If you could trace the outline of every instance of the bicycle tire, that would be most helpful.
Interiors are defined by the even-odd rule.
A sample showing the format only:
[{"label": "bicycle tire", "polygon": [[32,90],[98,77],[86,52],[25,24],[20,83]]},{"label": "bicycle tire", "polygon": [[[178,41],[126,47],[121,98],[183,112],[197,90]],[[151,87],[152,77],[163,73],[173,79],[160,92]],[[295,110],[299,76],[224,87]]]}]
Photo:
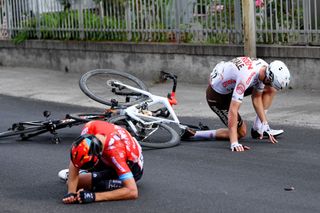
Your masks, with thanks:
[{"label": "bicycle tire", "polygon": [[[149,90],[146,85],[139,79],[132,75],[128,73],[110,69],[95,69],[97,70],[92,70],[82,75],[79,81],[79,85],[82,92],[90,98],[98,102],[109,106],[113,106],[113,99],[118,102],[117,106],[122,107],[126,107],[138,103],[149,98],[143,95],[132,96],[131,100],[128,101],[127,95],[118,95],[113,92],[111,88],[107,84],[109,80],[116,80],[128,85],[147,91]],[[129,94],[133,92],[127,89],[123,89],[122,93]]]},{"label": "bicycle tire", "polygon": [[[125,115],[118,115],[112,117],[107,121],[109,122],[121,126],[127,129],[132,136],[136,137],[136,138],[140,144],[142,146],[150,148],[168,148],[179,145],[180,143],[180,137],[178,133],[171,127],[166,124],[161,123],[157,124],[156,124],[158,129],[154,132],[152,133],[152,137],[148,136],[150,137],[144,138],[143,136],[135,134],[130,127],[128,121],[130,121],[129,117]],[[136,129],[137,127],[137,122],[135,122]]]},{"label": "bicycle tire", "polygon": [[87,122],[94,120],[108,120],[111,116],[111,114],[105,113],[73,113],[71,114],[67,114],[67,117],[78,121]]},{"label": "bicycle tire", "polygon": [[[31,133],[35,134],[39,132],[47,132],[47,129],[46,131],[45,126],[39,126],[41,125],[36,126],[33,124],[38,123],[40,124],[41,121],[35,121],[33,122],[22,122],[13,124],[11,128],[6,131],[2,132],[0,132],[0,138],[2,138],[19,135],[21,139],[28,138],[25,134],[29,134]],[[14,127],[15,126],[17,127]]]},{"label": "bicycle tire", "polygon": [[[14,123],[7,131],[0,132],[0,138],[2,138],[19,135],[22,140],[26,140],[32,137],[49,132],[51,132],[52,133],[50,129],[48,124],[49,120],[41,120],[39,121],[30,121]],[[55,131],[63,128],[75,126],[83,123],[85,122],[73,119],[63,119],[61,120],[51,120],[55,127],[53,131]]]}]

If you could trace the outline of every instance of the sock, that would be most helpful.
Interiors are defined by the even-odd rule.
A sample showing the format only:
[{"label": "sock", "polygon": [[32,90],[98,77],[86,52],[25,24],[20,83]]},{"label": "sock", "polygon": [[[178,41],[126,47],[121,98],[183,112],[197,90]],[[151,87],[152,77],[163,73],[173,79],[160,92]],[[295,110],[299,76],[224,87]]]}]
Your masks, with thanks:
[{"label": "sock", "polygon": [[216,130],[205,130],[201,131],[196,131],[195,135],[191,138],[196,139],[215,139],[216,135]]},{"label": "sock", "polygon": [[[256,130],[257,130],[261,127],[262,123],[257,114],[253,125],[253,129]],[[269,110],[265,110],[265,114],[267,114],[267,111]]]}]

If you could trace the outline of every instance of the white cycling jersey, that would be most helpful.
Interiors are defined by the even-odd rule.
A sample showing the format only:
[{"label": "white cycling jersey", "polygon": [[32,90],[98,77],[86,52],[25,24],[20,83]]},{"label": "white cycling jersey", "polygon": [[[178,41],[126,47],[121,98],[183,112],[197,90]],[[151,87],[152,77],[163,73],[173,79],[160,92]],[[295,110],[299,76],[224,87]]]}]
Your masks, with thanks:
[{"label": "white cycling jersey", "polygon": [[269,66],[264,60],[260,59],[254,59],[247,57],[239,57],[227,62],[221,62],[215,66],[210,76],[210,84],[213,89],[217,92],[221,94],[228,94],[232,93],[232,100],[242,102],[245,90],[252,87],[261,93],[263,90],[265,85],[258,79],[259,75],[259,71],[262,66]]}]

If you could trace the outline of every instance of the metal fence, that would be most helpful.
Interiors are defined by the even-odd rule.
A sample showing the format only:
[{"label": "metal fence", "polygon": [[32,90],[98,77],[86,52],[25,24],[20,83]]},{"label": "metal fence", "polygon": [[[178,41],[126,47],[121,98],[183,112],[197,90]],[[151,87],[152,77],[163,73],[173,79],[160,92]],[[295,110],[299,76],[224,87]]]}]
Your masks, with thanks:
[{"label": "metal fence", "polygon": [[[241,0],[80,0],[0,0],[0,39],[13,39],[16,43],[29,39],[49,39],[82,40],[132,41],[137,42],[145,41],[150,42],[218,43],[223,44],[243,44],[242,14],[241,7]],[[256,12],[257,42],[265,44],[285,44],[320,45],[319,37],[320,29],[320,2],[316,0],[254,0],[256,4]]]}]

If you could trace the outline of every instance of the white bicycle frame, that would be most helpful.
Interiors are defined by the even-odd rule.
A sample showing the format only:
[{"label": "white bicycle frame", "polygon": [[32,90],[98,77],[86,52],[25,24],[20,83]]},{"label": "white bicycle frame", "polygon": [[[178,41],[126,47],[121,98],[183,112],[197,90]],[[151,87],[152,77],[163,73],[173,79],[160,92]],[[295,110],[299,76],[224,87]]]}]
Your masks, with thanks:
[{"label": "white bicycle frame", "polygon": [[[137,104],[135,104],[124,109],[121,113],[121,114],[126,115],[135,120],[140,122],[144,125],[151,125],[157,123],[173,123],[179,126],[180,128],[184,129],[187,127],[184,125],[180,124],[180,122],[170,103],[169,102],[168,98],[163,97],[151,94],[150,92],[133,87],[122,83],[118,81],[114,81],[113,84],[117,86],[124,87],[135,92],[148,96],[148,99]],[[143,104],[147,106],[147,108],[157,104],[162,104],[169,112],[172,119],[157,117],[150,115],[143,114],[141,109]]]}]

